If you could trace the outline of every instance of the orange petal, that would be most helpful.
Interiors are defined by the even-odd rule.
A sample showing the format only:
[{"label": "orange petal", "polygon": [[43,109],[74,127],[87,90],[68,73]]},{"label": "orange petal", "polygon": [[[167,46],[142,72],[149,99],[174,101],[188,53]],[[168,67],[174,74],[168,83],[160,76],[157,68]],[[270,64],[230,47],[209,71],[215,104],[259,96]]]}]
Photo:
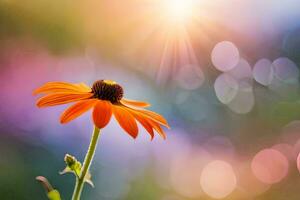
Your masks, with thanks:
[{"label": "orange petal", "polygon": [[39,99],[36,104],[37,104],[38,107],[42,107],[59,105],[77,101],[85,99],[87,99],[93,96],[93,94],[91,93],[56,93],[52,94],[49,94]]},{"label": "orange petal", "polygon": [[35,90],[34,90],[33,94],[48,93],[57,93],[59,92],[68,93],[66,92],[75,93],[73,92],[78,93],[82,92],[84,93],[91,92],[91,88],[84,84],[85,83],[75,84],[64,82],[49,82],[47,83]]},{"label": "orange petal", "polygon": [[94,108],[93,113],[93,119],[94,123],[97,127],[101,129],[102,128],[106,126],[110,120],[112,115],[112,105],[110,101],[101,100],[97,100],[97,102]]},{"label": "orange petal", "polygon": [[166,135],[162,128],[161,128],[160,124],[159,124],[156,122],[152,120],[148,120],[148,121],[151,125],[156,131],[163,139],[166,139]]},{"label": "orange petal", "polygon": [[140,101],[125,99],[124,98],[121,100],[122,101],[120,102],[126,106],[141,107],[149,107],[150,105],[149,103]]},{"label": "orange petal", "polygon": [[84,92],[91,92],[92,90],[89,86],[84,83],[78,83],[80,84],[75,84]]},{"label": "orange petal", "polygon": [[63,112],[60,118],[60,122],[64,124],[78,117],[85,112],[86,112],[90,109],[96,104],[97,100],[98,99],[89,99],[87,100],[82,100],[69,107],[68,109]]},{"label": "orange petal", "polygon": [[133,116],[126,108],[126,107],[115,105],[113,105],[113,112],[116,119],[122,128],[134,138],[136,138],[138,134],[138,129],[137,124],[134,117]]},{"label": "orange petal", "polygon": [[150,135],[151,136],[151,140],[153,140],[154,136],[154,132],[152,126],[148,121],[147,118],[142,115],[140,115],[137,113],[131,110],[129,110],[136,119],[147,131]]},{"label": "orange petal", "polygon": [[135,111],[140,113],[157,122],[160,124],[161,124],[169,128],[169,127],[168,123],[164,117],[154,112],[148,110],[136,109],[135,110]]}]

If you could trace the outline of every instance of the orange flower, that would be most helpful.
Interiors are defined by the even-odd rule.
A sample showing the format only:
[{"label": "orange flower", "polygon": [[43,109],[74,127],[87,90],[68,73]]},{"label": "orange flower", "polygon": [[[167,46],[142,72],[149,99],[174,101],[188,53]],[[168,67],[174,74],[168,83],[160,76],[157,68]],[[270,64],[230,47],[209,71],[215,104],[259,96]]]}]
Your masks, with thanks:
[{"label": "orange flower", "polygon": [[107,80],[100,80],[95,82],[91,88],[84,84],[85,83],[74,84],[63,82],[49,82],[34,91],[34,94],[46,94],[37,101],[37,107],[43,107],[59,105],[74,102],[76,102],[62,113],[60,120],[62,124],[66,123],[78,117],[82,114],[93,108],[92,116],[95,126],[101,129],[108,124],[113,113],[115,118],[123,129],[134,138],[136,138],[138,134],[138,127],[136,121],[138,121],[147,131],[153,140],[154,134],[154,130],[158,133],[165,139],[166,137],[161,125],[169,127],[167,121],[160,115],[154,112],[143,109],[151,105],[147,103],[139,101],[131,100],[123,98],[123,89],[120,85],[113,81]]}]

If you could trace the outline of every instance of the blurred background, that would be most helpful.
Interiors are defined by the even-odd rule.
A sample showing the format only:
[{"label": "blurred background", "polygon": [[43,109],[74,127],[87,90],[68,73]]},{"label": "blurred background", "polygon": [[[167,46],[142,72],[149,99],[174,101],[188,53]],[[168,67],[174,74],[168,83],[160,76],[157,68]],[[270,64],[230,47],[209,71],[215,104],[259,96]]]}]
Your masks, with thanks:
[{"label": "blurred background", "polygon": [[150,101],[152,110],[162,114],[167,118],[172,128],[166,131],[168,139],[164,140],[157,135],[152,142],[149,135],[141,128],[137,139],[133,140],[122,130],[114,120],[103,130],[91,171],[95,187],[86,186],[83,195],[84,199],[119,200],[205,200],[216,199],[239,200],[298,200],[300,196],[300,156],[297,160],[300,149],[300,118],[299,83],[300,49],[300,2],[296,0],[243,0],[100,0],[62,0],[23,1],[15,0],[1,0],[0,5],[0,186],[1,200],[47,199],[43,189],[34,179],[39,175],[47,177],[54,187],[60,190],[63,199],[70,199],[74,185],[74,176],[58,174],[64,167],[63,157],[68,152],[82,161],[87,149],[93,126],[88,113],[66,125],[59,124],[59,116],[66,106],[38,109],[35,105],[36,97],[32,96],[32,90],[49,81],[85,82],[90,85],[98,79],[113,79],[124,87],[126,98]]}]

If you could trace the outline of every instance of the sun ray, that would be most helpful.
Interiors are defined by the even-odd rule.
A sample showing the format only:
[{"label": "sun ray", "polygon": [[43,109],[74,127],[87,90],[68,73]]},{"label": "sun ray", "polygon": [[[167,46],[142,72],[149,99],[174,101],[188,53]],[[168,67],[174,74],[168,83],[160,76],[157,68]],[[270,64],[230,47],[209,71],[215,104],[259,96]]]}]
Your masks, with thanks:
[{"label": "sun ray", "polygon": [[[134,24],[139,23],[138,28],[130,29],[131,32],[129,40],[124,41],[124,45],[130,44],[130,51],[126,50],[127,59],[137,59],[139,69],[156,80],[158,84],[165,85],[176,78],[178,71],[186,65],[192,65],[200,67],[201,61],[198,54],[207,52],[212,40],[210,40],[220,33],[215,32],[213,20],[205,8],[213,6],[213,3],[206,0],[143,0],[135,4],[145,12],[138,12],[135,16]],[[132,23],[129,27],[133,27]]]}]

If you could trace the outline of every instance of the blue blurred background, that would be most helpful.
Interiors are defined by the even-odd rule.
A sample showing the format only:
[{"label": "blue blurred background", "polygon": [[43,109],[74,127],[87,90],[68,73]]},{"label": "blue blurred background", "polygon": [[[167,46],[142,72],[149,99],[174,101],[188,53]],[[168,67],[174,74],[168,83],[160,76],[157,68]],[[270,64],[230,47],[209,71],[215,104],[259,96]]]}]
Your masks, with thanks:
[{"label": "blue blurred background", "polygon": [[1,199],[9,200],[46,199],[43,189],[34,179],[39,175],[47,177],[54,187],[60,190],[63,199],[70,199],[74,185],[74,176],[58,174],[64,167],[63,157],[67,153],[74,155],[80,160],[84,158],[93,127],[89,113],[66,125],[59,124],[59,115],[67,106],[39,109],[35,105],[36,97],[32,96],[32,91],[44,83],[50,81],[84,82],[90,85],[98,79],[113,79],[123,86],[126,98],[143,100],[152,103],[151,109],[167,117],[172,128],[166,131],[168,139],[164,140],[158,136],[152,141],[142,127],[137,139],[133,140],[122,130],[114,120],[103,130],[91,171],[96,188],[85,187],[83,197],[87,199],[116,200],[120,199],[133,200],[139,199],[148,200],[222,199],[239,200],[299,200],[300,137],[299,69],[300,63],[300,2],[296,0],[243,0],[214,1],[204,0],[138,0],[34,1],[2,0],[0,4],[0,72],[0,191]]}]

